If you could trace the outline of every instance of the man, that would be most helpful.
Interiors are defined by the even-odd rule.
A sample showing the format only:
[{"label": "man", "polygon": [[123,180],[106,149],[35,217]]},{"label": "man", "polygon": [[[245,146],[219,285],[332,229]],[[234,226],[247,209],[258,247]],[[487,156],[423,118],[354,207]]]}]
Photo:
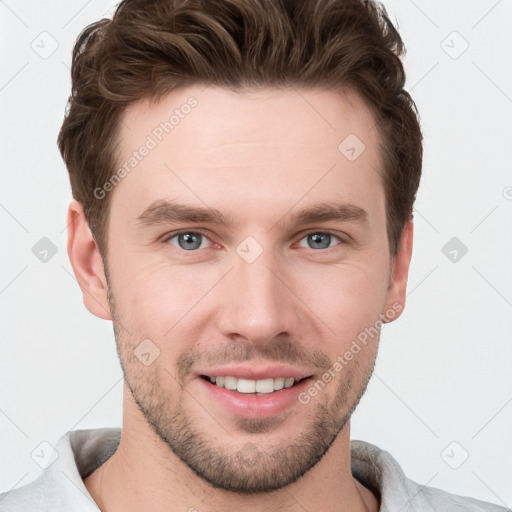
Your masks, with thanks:
[{"label": "man", "polygon": [[382,324],[395,320],[403,312],[413,236],[412,209],[421,174],[422,137],[412,100],[403,88],[402,41],[382,8],[371,2],[355,0],[124,0],[111,20],[104,19],[83,30],[73,53],[73,89],[58,145],[68,168],[75,201],[69,206],[68,252],[88,310],[98,317],[113,321],[117,348],[125,377],[123,428],[67,432],[58,445],[59,459],[33,483],[0,497],[1,510],[160,511],[274,510],[341,511],[506,510],[494,505],[421,486],[406,478],[396,461],[386,452],[365,442],[350,442],[350,417],[366,388],[374,366]]}]

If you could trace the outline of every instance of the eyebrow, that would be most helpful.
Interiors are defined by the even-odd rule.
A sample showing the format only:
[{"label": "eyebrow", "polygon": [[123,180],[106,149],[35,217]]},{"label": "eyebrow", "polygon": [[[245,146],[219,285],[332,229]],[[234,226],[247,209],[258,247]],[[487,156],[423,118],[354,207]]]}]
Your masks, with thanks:
[{"label": "eyebrow", "polygon": [[[142,226],[153,226],[175,222],[190,223],[204,223],[229,227],[235,223],[234,217],[224,214],[217,209],[198,207],[165,200],[156,200],[145,211],[136,218]],[[290,219],[293,224],[309,224],[329,221],[352,222],[368,222],[369,217],[367,211],[353,204],[342,204],[327,202],[309,207],[291,215]],[[281,224],[286,216],[275,224]]]}]

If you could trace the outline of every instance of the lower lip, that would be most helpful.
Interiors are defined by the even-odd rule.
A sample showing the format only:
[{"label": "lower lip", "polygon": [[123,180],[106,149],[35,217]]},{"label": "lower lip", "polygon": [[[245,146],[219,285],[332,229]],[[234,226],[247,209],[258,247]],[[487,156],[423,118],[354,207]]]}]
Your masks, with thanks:
[{"label": "lower lip", "polygon": [[298,395],[308,387],[311,377],[304,379],[296,385],[271,393],[259,396],[255,394],[246,394],[220,387],[210,382],[203,378],[199,377],[202,385],[210,396],[225,409],[232,414],[239,417],[250,418],[269,418],[284,412],[299,404]]}]

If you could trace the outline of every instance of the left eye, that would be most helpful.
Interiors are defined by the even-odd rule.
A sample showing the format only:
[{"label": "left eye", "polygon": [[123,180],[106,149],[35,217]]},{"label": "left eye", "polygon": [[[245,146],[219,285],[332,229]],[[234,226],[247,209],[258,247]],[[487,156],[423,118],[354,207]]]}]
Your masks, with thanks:
[{"label": "left eye", "polygon": [[194,232],[180,232],[182,233],[177,233],[167,238],[167,241],[171,243],[172,245],[176,245],[172,240],[177,239],[177,246],[182,249],[188,251],[193,251],[197,249],[205,248],[204,242],[209,240],[206,236],[200,233]]},{"label": "left eye", "polygon": [[[333,235],[329,233],[319,232],[313,232],[315,233],[310,233],[301,240],[306,240],[309,248],[318,249],[326,249],[330,247],[333,240],[336,240],[341,243],[341,239],[337,236]],[[301,245],[302,247],[305,245]]]}]

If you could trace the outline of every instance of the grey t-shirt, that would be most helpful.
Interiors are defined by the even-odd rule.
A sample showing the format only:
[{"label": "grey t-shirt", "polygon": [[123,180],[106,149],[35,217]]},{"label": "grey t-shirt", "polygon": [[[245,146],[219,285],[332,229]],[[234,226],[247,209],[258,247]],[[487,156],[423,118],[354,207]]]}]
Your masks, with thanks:
[{"label": "grey t-shirt", "polygon": [[[100,512],[82,481],[110,457],[116,450],[120,441],[121,428],[103,428],[101,429],[77,430],[69,432],[60,438],[55,448],[58,455],[52,464],[46,468],[36,480],[22,487],[0,494],[0,512]],[[372,490],[380,500],[382,512],[463,512],[505,512],[509,509],[467,497],[457,496],[435,488],[423,486],[407,478],[395,459],[388,453],[369,443],[361,441],[351,441],[352,474],[364,485]]]}]

